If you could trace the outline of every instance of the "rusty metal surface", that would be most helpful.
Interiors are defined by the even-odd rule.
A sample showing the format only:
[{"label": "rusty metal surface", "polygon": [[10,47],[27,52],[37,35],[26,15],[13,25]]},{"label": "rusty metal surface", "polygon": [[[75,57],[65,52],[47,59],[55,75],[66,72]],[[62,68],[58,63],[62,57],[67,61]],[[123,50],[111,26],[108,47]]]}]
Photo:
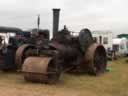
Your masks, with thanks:
[{"label": "rusty metal surface", "polygon": [[[54,83],[59,79],[60,73],[58,75],[57,69],[55,72],[56,67],[55,66],[51,66],[51,64],[50,66],[51,60],[53,58],[49,57],[41,56],[43,57],[28,57],[25,61],[22,67],[22,71],[24,74],[24,76],[25,80],[34,82],[49,83]],[[51,68],[53,69],[50,69]]]},{"label": "rusty metal surface", "polygon": [[22,70],[23,72],[27,72],[40,73],[47,74],[47,71],[48,65],[51,59],[50,57],[28,57],[24,62]]},{"label": "rusty metal surface", "polygon": [[[49,48],[56,50],[56,54],[53,54],[54,58],[56,55],[56,59],[55,57],[54,60],[56,63],[61,65],[63,70],[64,71],[68,70],[67,72],[86,72],[99,73],[99,72],[102,73],[102,70],[105,70],[106,63],[105,58],[106,60],[106,55],[105,50],[103,46],[96,43],[94,43],[93,38],[92,38],[90,30],[86,29],[83,29],[80,33],[80,35],[75,37],[70,34],[70,31],[66,30],[68,29],[64,29],[55,34],[57,35],[53,37],[53,38],[48,45],[50,46]],[[102,60],[99,60],[100,59]]]},{"label": "rusty metal surface", "polygon": [[104,47],[102,45],[95,43],[93,44],[86,50],[85,57],[85,67],[86,65],[85,69],[89,71],[91,73],[96,74],[94,75],[101,73],[103,73],[104,70],[105,72],[106,64],[107,61],[105,61],[106,59],[106,55],[105,57],[106,53]]},{"label": "rusty metal surface", "polygon": [[86,50],[85,59],[87,61],[91,62],[91,65],[93,63],[92,59],[94,59],[94,57],[95,51],[98,45],[99,44],[95,43],[93,44]]},{"label": "rusty metal surface", "polygon": [[21,66],[23,62],[23,56],[26,49],[30,48],[34,48],[35,47],[29,44],[25,44],[23,45],[22,45],[18,48],[16,52],[15,63],[18,67],[19,68],[21,68]]},{"label": "rusty metal surface", "polygon": [[[92,36],[88,37],[90,35],[91,35],[90,31],[85,33],[86,29],[83,31],[85,32],[78,36],[74,36],[69,33],[71,32],[65,29],[64,29],[55,34],[57,35],[49,42],[48,43],[48,48],[37,48],[39,49],[39,53],[36,58],[29,60],[26,64],[26,60],[25,62],[27,67],[26,71],[25,78],[29,79],[34,77],[37,78],[36,76],[38,72],[39,77],[37,81],[39,80],[43,80],[45,79],[41,79],[40,75],[43,74],[43,76],[50,73],[51,72],[56,72],[60,73],[60,71],[74,73],[88,72],[92,72],[94,74],[103,73],[106,67],[106,54],[105,50],[103,46],[93,42]],[[51,62],[51,60],[47,59],[44,57],[43,58],[39,56],[49,56],[53,58],[51,59],[55,62],[52,64],[50,65],[49,62]],[[56,79],[60,75],[55,75],[56,73],[55,74],[47,77],[49,79],[51,76],[53,80],[54,75]],[[30,66],[29,64],[27,65],[28,62],[35,64],[35,65]],[[60,67],[55,67],[59,65],[63,68],[58,71],[58,70]],[[46,45],[42,43],[37,44],[39,45],[44,46]],[[27,77],[30,72],[30,77]],[[53,65],[51,68],[52,68],[52,70],[50,69],[51,65]],[[85,48],[85,51],[83,51],[83,48]],[[51,55],[51,52],[52,53],[54,54]],[[35,67],[35,71],[34,69]],[[40,67],[40,71],[39,69]],[[55,69],[57,68],[57,70]],[[46,70],[47,68],[47,72]],[[89,38],[86,38],[87,37]],[[87,44],[84,44],[85,43]],[[46,50],[48,51],[45,51]],[[49,54],[50,52],[50,55]]]}]

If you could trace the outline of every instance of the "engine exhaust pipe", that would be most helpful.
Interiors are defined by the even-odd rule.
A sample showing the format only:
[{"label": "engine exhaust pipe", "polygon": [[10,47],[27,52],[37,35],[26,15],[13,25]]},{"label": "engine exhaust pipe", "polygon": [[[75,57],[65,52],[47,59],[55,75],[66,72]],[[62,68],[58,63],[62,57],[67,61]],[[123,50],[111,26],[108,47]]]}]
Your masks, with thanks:
[{"label": "engine exhaust pipe", "polygon": [[56,34],[57,31],[58,33],[59,21],[59,15],[60,9],[53,9],[53,38]]}]

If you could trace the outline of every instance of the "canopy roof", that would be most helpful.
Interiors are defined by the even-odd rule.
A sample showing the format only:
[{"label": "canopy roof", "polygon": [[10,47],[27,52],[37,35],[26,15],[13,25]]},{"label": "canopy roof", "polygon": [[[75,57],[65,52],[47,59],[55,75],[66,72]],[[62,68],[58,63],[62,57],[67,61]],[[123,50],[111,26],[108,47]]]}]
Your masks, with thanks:
[{"label": "canopy roof", "polygon": [[6,33],[10,32],[15,33],[22,31],[21,29],[14,27],[6,27],[0,26],[0,33]]}]

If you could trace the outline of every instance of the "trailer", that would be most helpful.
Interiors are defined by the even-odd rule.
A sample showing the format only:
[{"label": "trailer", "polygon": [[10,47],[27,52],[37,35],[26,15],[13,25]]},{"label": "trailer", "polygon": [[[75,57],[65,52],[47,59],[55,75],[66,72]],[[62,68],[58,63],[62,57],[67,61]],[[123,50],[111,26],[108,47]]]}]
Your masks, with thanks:
[{"label": "trailer", "polygon": [[114,38],[113,41],[113,49],[115,52],[117,56],[128,56],[128,39],[124,38]]}]

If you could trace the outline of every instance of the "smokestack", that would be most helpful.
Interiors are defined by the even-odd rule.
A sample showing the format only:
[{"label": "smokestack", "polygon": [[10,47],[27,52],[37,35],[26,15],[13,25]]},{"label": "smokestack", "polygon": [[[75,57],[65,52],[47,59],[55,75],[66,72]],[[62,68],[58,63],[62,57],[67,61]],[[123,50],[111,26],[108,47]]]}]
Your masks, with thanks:
[{"label": "smokestack", "polygon": [[60,9],[53,9],[53,38],[55,35],[57,31],[58,33],[59,21],[59,15]]}]

